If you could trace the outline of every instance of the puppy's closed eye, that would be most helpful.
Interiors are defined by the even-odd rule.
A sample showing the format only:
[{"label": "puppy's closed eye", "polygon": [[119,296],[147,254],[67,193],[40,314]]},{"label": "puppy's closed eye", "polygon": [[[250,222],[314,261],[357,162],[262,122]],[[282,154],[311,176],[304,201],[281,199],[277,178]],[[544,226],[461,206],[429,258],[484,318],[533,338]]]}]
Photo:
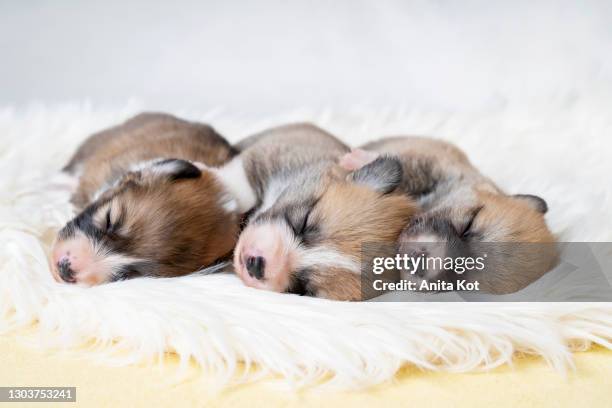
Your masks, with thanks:
[{"label": "puppy's closed eye", "polygon": [[105,230],[107,231],[111,231],[113,227],[112,221],[111,218],[111,209],[109,208],[106,213],[105,222]]},{"label": "puppy's closed eye", "polygon": [[459,231],[458,231],[461,237],[465,239],[469,238],[476,234],[476,231],[473,230],[474,222],[480,212],[483,208],[482,206],[475,209],[471,212],[470,217],[468,220]]},{"label": "puppy's closed eye", "polygon": [[312,237],[312,234],[316,232],[317,228],[311,216],[315,207],[317,202],[315,202],[307,206],[301,207],[292,211],[288,211],[285,215],[285,219],[287,223],[292,230],[295,236],[301,240],[305,244],[309,242]]},{"label": "puppy's closed eye", "polygon": [[124,213],[122,210],[115,202],[111,201],[108,205],[103,206],[102,208],[98,209],[94,217],[95,223],[98,229],[107,234],[116,234],[124,220]]}]

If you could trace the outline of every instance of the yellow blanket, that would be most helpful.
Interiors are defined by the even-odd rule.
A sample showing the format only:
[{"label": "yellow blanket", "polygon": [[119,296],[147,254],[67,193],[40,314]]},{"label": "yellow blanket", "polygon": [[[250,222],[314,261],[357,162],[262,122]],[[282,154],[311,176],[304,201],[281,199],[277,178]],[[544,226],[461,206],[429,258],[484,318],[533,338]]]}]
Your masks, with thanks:
[{"label": "yellow blanket", "polygon": [[169,358],[164,367],[152,366],[113,367],[99,365],[75,356],[38,351],[21,345],[15,337],[1,337],[0,342],[0,386],[77,386],[77,403],[52,404],[56,406],[118,407],[197,406],[213,407],[218,406],[328,406],[337,408],[348,406],[422,406],[487,407],[495,406],[522,407],[561,406],[573,407],[580,406],[596,407],[612,406],[612,351],[597,348],[588,352],[575,354],[576,370],[565,377],[547,367],[544,362],[534,358],[518,359],[514,367],[505,367],[486,373],[455,374],[423,372],[406,367],[397,377],[395,382],[366,391],[331,393],[306,392],[294,393],[259,384],[241,385],[217,394],[211,393],[207,376],[200,373],[178,383],[174,380],[176,362]]}]

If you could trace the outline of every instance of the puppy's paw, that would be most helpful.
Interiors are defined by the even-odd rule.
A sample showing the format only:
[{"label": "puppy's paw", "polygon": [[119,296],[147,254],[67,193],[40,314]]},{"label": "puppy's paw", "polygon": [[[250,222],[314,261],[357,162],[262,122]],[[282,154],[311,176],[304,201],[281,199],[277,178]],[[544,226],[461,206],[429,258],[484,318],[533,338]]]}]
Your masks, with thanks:
[{"label": "puppy's paw", "polygon": [[379,155],[378,153],[372,152],[367,151],[362,149],[352,149],[351,152],[347,153],[340,158],[339,163],[341,167],[347,170],[352,171],[359,169],[375,160]]}]

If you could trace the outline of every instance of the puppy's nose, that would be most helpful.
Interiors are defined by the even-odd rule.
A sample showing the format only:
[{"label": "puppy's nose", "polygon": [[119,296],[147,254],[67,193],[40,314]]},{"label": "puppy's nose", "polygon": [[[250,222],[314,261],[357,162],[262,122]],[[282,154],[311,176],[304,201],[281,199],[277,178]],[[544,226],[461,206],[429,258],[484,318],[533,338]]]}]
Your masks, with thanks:
[{"label": "puppy's nose", "polygon": [[249,256],[246,261],[246,267],[248,272],[250,276],[260,280],[264,277],[265,263],[265,259],[260,256]]},{"label": "puppy's nose", "polygon": [[58,261],[57,266],[61,279],[66,282],[71,283],[75,282],[73,269],[71,269],[70,262],[68,257],[64,256]]},{"label": "puppy's nose", "polygon": [[[415,259],[418,258],[422,258],[424,262],[430,254],[425,247],[420,247],[415,249],[410,253],[410,257]],[[427,274],[427,269],[426,264],[420,263],[417,269],[415,269],[414,273],[417,277],[422,278]]]}]

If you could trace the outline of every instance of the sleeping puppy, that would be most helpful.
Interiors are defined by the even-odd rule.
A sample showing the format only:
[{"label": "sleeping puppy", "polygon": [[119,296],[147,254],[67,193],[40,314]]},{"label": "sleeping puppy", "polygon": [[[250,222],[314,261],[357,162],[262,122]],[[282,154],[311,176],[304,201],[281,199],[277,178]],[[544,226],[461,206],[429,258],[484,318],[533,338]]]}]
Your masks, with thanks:
[{"label": "sleeping puppy", "polygon": [[404,226],[399,243],[399,253],[427,257],[485,257],[485,270],[465,272],[445,269],[439,265],[426,270],[404,271],[402,278],[416,281],[441,279],[451,281],[458,278],[480,282],[480,290],[488,293],[503,294],[516,292],[536,280],[555,266],[557,262],[557,251],[554,238],[547,226],[544,217],[548,206],[542,198],[532,195],[507,195],[490,180],[473,167],[464,153],[455,146],[439,140],[416,137],[391,137],[370,143],[345,155],[339,163],[348,170],[359,169],[380,157],[396,157],[402,162],[404,176],[398,190],[415,198],[423,212]]},{"label": "sleeping puppy", "polygon": [[407,196],[388,194],[400,184],[402,177],[401,165],[397,159],[385,158],[373,162],[354,172],[340,171],[337,161],[340,155],[349,151],[347,147],[332,135],[310,124],[297,124],[271,129],[249,138],[238,145],[249,183],[258,200],[258,205],[249,217],[247,225],[241,234],[234,253],[234,270],[247,286],[279,292],[286,292],[339,300],[359,300],[363,298],[361,275],[362,263],[367,264],[374,254],[363,252],[363,245],[369,242],[384,243],[390,246],[396,242],[401,231],[415,212],[415,205]]},{"label": "sleeping puppy", "polygon": [[237,153],[228,142],[207,125],[189,122],[165,114],[145,113],[137,116],[120,125],[93,135],[81,145],[64,170],[78,178],[78,186],[72,197],[72,201],[80,213],[59,232],[52,253],[52,272],[57,281],[92,285],[140,276],[172,277],[187,274],[212,265],[230,255],[238,236],[240,218],[255,202],[247,203],[242,195],[231,185],[236,177],[234,169],[241,168],[240,162],[230,161]]}]

